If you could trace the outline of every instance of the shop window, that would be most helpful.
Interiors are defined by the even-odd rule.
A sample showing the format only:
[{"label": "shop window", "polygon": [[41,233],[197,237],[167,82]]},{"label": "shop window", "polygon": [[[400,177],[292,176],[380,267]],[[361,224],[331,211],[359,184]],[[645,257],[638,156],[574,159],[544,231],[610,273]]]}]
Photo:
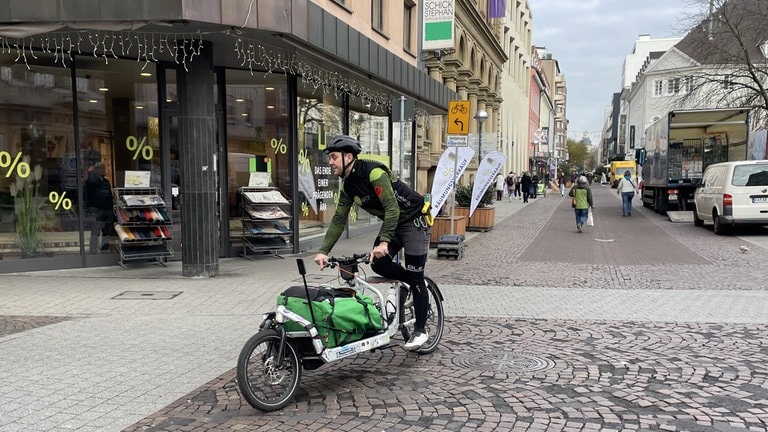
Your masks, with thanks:
[{"label": "shop window", "polygon": [[298,183],[299,187],[299,234],[301,240],[322,236],[335,211],[339,188],[339,178],[333,175],[328,164],[328,159],[324,151],[327,141],[337,135],[344,133],[346,129],[341,99],[332,94],[324,94],[310,83],[300,81],[298,88],[297,112],[298,134],[297,156],[299,161]]},{"label": "shop window", "polygon": [[288,197],[292,196],[291,185],[292,172],[290,158],[295,147],[290,141],[289,118],[286,106],[287,80],[286,75],[276,74],[252,74],[248,71],[236,70],[226,70],[226,107],[227,139],[226,143],[227,159],[227,198],[229,213],[229,227],[231,246],[236,250],[241,249],[242,223],[242,212],[239,200],[238,188],[253,185],[257,178],[264,179],[266,186],[278,188],[283,195]]},{"label": "shop window", "polygon": [[35,59],[28,59],[29,68],[23,63],[15,63],[16,54],[0,54],[0,155],[0,254],[3,260],[26,258],[46,258],[80,253],[78,222],[79,215],[78,182],[83,177],[77,172],[72,109],[72,89],[69,69],[55,66],[42,66],[54,64],[52,57],[39,53]]}]

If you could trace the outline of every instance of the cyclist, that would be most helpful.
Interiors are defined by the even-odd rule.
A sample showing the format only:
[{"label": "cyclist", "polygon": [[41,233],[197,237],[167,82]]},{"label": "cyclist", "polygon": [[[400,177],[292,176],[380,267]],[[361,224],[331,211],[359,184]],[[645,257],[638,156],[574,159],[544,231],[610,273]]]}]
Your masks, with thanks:
[{"label": "cyclist", "polygon": [[[379,275],[407,283],[412,289],[415,313],[414,333],[404,346],[405,350],[416,350],[428,340],[426,329],[428,295],[424,278],[424,270],[428,253],[430,229],[422,213],[424,198],[398,179],[386,166],[374,161],[357,159],[362,149],[359,141],[350,136],[342,135],[334,138],[326,145],[326,151],[333,174],[341,177],[342,185],[336,210],[318,253],[313,259],[322,269],[326,265],[329,253],[343,232],[352,205],[356,204],[369,213],[382,219],[383,223],[370,253],[371,268]],[[393,261],[401,248],[405,249],[405,267]]]}]

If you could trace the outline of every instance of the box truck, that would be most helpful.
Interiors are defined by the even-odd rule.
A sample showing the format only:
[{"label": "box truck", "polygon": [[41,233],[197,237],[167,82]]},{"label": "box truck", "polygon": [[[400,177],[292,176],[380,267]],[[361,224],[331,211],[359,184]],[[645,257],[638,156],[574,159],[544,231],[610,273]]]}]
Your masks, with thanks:
[{"label": "box truck", "polygon": [[746,159],[749,124],[749,108],[729,108],[725,109],[672,110],[645,129],[644,146],[636,152],[642,183],[641,193],[643,205],[661,213],[671,210],[692,211],[693,203],[693,194],[700,182],[705,168],[714,163]]}]

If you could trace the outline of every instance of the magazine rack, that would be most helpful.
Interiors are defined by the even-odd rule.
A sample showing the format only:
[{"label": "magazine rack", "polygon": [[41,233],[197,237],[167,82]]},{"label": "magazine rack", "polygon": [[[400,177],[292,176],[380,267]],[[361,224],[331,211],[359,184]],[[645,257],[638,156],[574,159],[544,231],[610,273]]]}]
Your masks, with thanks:
[{"label": "magazine rack", "polygon": [[173,251],[168,243],[172,236],[168,228],[172,223],[162,192],[159,188],[148,187],[148,188],[113,188],[114,206],[114,211],[116,219],[115,231],[119,239],[117,246],[120,254],[120,266],[126,269],[125,262],[133,260],[152,260],[164,266],[168,256],[173,256]]},{"label": "magazine rack", "polygon": [[292,226],[291,203],[277,188],[267,187],[242,187],[238,189],[242,213],[242,223],[243,257],[248,257],[248,253],[262,253],[267,252],[279,257],[278,251],[292,248],[291,240],[293,235]]}]

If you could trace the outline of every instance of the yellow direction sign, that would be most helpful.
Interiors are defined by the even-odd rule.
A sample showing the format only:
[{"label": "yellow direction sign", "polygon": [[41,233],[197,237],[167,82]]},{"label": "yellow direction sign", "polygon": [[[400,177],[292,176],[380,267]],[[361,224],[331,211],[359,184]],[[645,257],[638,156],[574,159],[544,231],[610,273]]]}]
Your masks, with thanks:
[{"label": "yellow direction sign", "polygon": [[465,100],[454,100],[449,102],[447,134],[450,135],[467,135],[469,132],[470,108],[470,102]]}]

